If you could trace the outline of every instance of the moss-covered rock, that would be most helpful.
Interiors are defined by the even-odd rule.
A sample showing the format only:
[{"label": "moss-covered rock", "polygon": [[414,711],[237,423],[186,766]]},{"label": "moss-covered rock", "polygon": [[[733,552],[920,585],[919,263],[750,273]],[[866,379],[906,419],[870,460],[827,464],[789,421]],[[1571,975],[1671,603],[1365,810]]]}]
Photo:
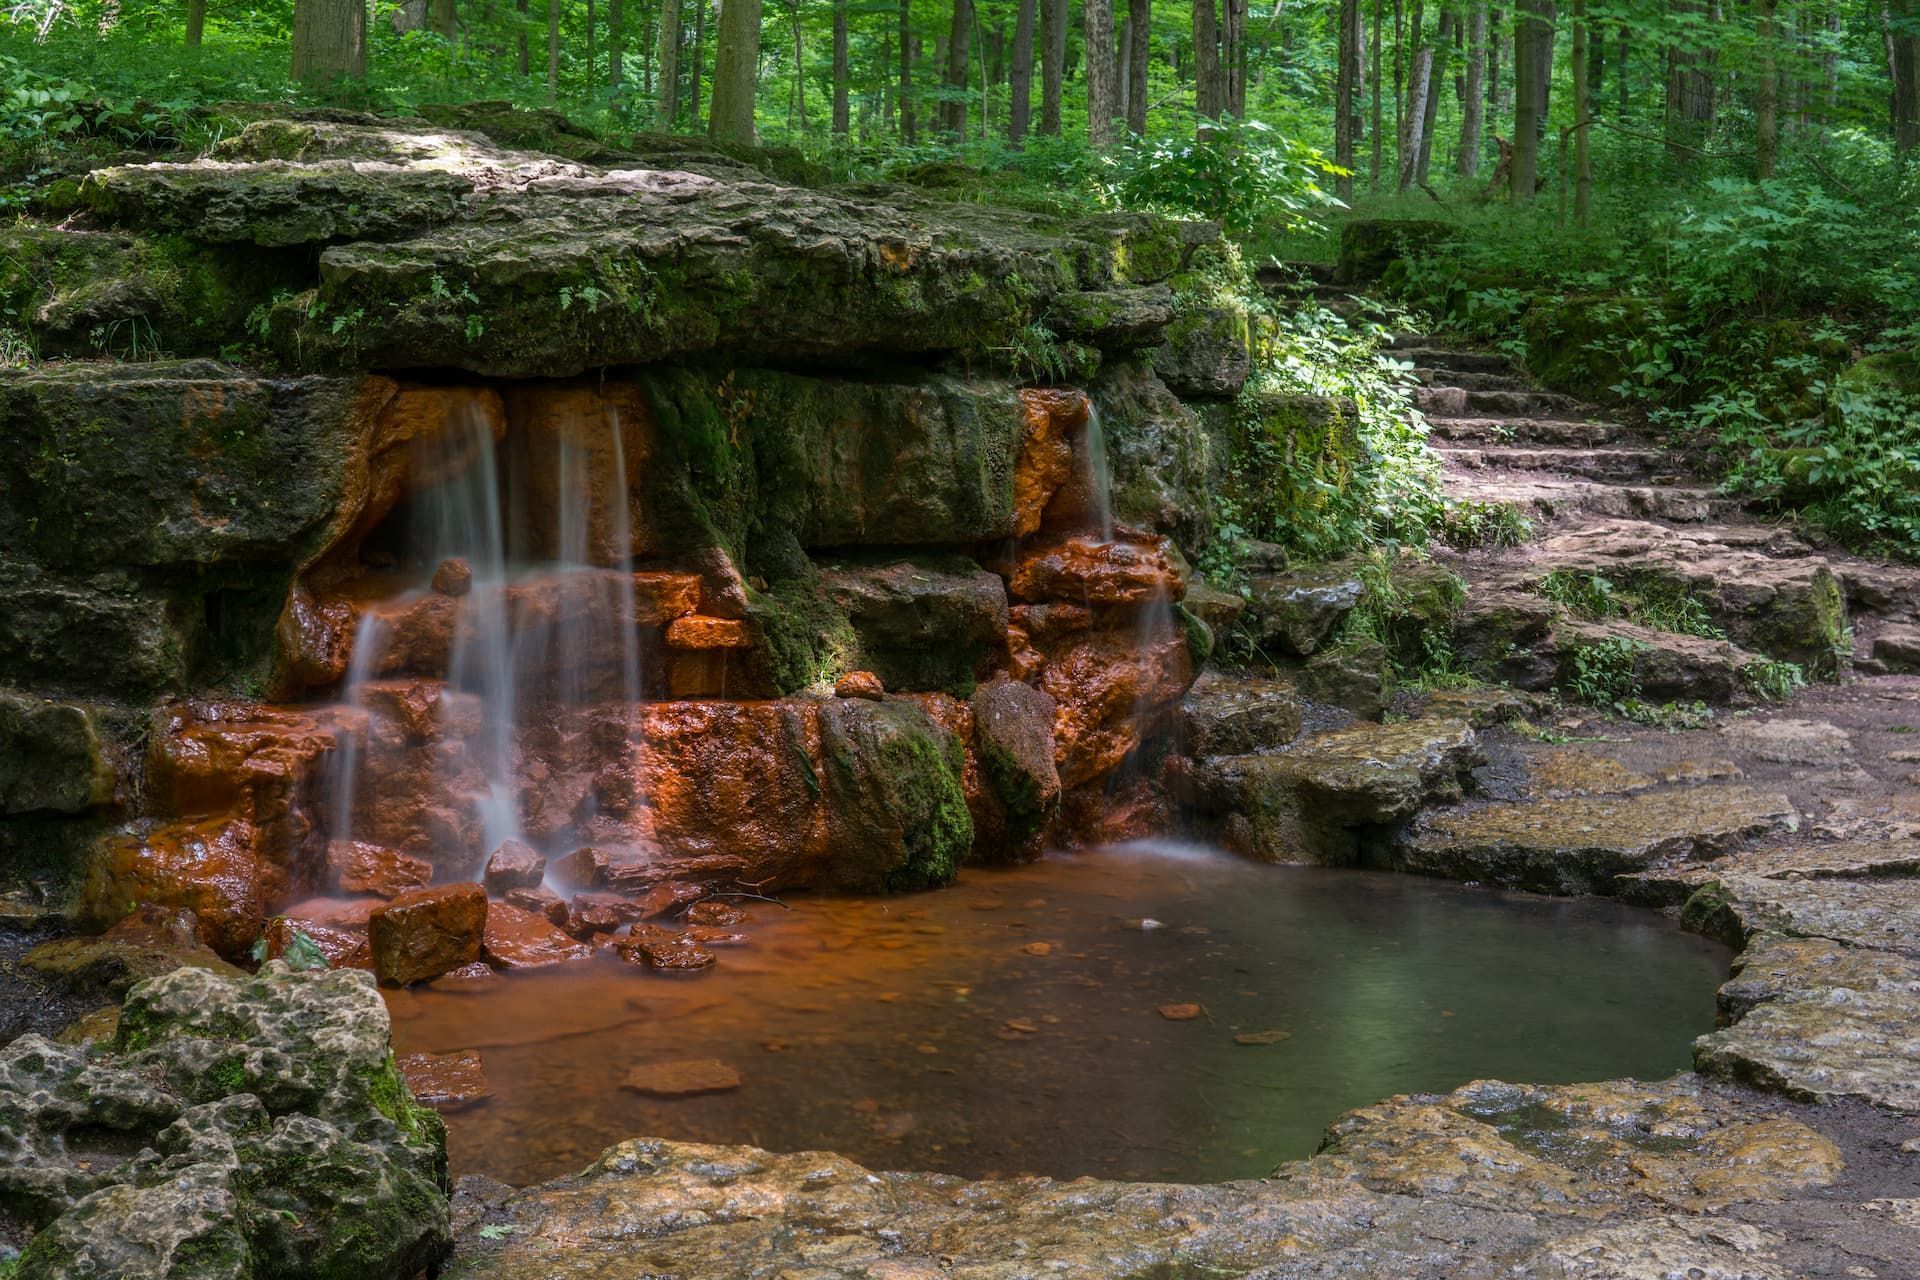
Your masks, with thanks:
[{"label": "moss-covered rock", "polygon": [[1005,652],[1008,620],[1006,591],[1000,577],[960,558],[924,558],[875,564],[841,563],[830,565],[821,575],[826,598],[850,621],[858,643],[856,666],[874,672],[891,691],[945,691],[964,697],[972,693],[977,678],[996,656]]},{"label": "moss-covered rock", "polygon": [[1204,546],[1212,537],[1214,514],[1212,478],[1217,468],[1213,440],[1199,417],[1171,391],[1145,359],[1109,364],[1089,390],[1105,441],[1112,489],[1112,511],[1121,522],[1167,533],[1185,547]]},{"label": "moss-covered rock", "polygon": [[993,795],[995,815],[999,822],[997,848],[1013,854],[1037,853],[1036,843],[1060,809],[1062,788],[1055,762],[1055,701],[1043,691],[1013,680],[999,680],[976,689],[970,702],[974,726],[973,748],[979,760],[982,779]]},{"label": "moss-covered rock", "polygon": [[114,772],[107,755],[113,732],[101,723],[102,711],[90,705],[54,701],[0,689],[0,816],[42,812],[76,814],[107,803],[113,798]]},{"label": "moss-covered rock", "polygon": [[1835,382],[1838,390],[1864,395],[1920,396],[1920,350],[1877,353],[1866,356],[1846,368]]},{"label": "moss-covered rock", "polygon": [[385,1009],[367,974],[349,970],[300,975],[272,962],[255,978],[189,967],[140,984],[131,991],[112,1042],[92,1049],[61,1046],[29,1034],[0,1051],[0,1106],[10,1118],[11,1157],[0,1171],[0,1202],[38,1229],[19,1262],[19,1276],[58,1278],[112,1275],[123,1280],[193,1277],[336,1279],[349,1276],[405,1276],[437,1263],[449,1246],[444,1131],[437,1117],[413,1104],[392,1065]]},{"label": "moss-covered rock", "polygon": [[820,709],[820,737],[825,760],[823,793],[840,835],[832,873],[838,887],[861,892],[913,890],[949,883],[973,842],[974,830],[963,787],[964,751],[959,740],[918,705],[905,701],[874,702],[862,699],[835,699]]}]

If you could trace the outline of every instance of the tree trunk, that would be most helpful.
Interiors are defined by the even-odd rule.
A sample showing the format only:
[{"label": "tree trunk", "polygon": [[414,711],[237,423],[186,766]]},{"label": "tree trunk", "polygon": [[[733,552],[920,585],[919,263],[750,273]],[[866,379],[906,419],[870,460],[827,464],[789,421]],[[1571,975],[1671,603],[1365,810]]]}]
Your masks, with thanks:
[{"label": "tree trunk", "polygon": [[1416,177],[1425,121],[1427,97],[1433,76],[1434,45],[1423,38],[1423,16],[1421,0],[1414,0],[1410,29],[1417,44],[1408,66],[1405,109],[1399,123],[1396,163],[1397,190],[1403,194],[1410,189]]},{"label": "tree trunk", "polygon": [[1151,0],[1129,0],[1129,39],[1126,51],[1129,69],[1128,90],[1125,114],[1129,130],[1136,135],[1144,134],[1147,120],[1149,71],[1151,59]]},{"label": "tree trunk", "polygon": [[1010,110],[1008,126],[1009,141],[1017,145],[1025,139],[1031,125],[1031,97],[1035,28],[1037,15],[1037,0],[1019,0],[1016,19],[1010,69]]},{"label": "tree trunk", "polygon": [[624,22],[624,0],[608,0],[607,22],[608,28],[608,65],[610,85],[617,88],[624,82],[625,37]]},{"label": "tree trunk", "polygon": [[429,0],[400,0],[393,10],[390,19],[390,26],[398,35],[427,29]]},{"label": "tree trunk", "polygon": [[367,20],[366,0],[295,0],[291,41],[291,71],[295,79],[312,84],[324,84],[342,79],[363,79],[367,72],[366,24]]},{"label": "tree trunk", "polygon": [[[1362,127],[1359,98],[1363,54],[1359,0],[1341,0],[1338,19],[1338,42],[1336,84],[1335,165],[1352,172],[1356,163],[1356,143]],[[1336,179],[1336,192],[1343,199],[1351,199],[1354,187],[1353,176],[1349,173]]]},{"label": "tree trunk", "polygon": [[1041,13],[1043,25],[1041,66],[1042,72],[1042,95],[1039,134],[1047,136],[1060,136],[1062,131],[1062,99],[1067,39],[1068,9],[1067,0],[1041,0]]},{"label": "tree trunk", "polygon": [[1756,175],[1761,182],[1770,179],[1774,172],[1778,143],[1778,78],[1775,51],[1775,0],[1755,0],[1756,35],[1760,62],[1756,90]]},{"label": "tree trunk", "polygon": [[1890,68],[1892,77],[1891,114],[1896,151],[1904,157],[1920,147],[1920,0],[1891,0],[1889,15]]},{"label": "tree trunk", "polygon": [[833,88],[832,131],[835,136],[843,138],[850,133],[850,106],[849,37],[847,0],[834,0],[833,17]]},{"label": "tree trunk", "polygon": [[1574,199],[1573,210],[1575,224],[1584,226],[1589,218],[1592,190],[1592,170],[1590,146],[1592,102],[1588,55],[1589,33],[1586,18],[1586,0],[1573,0],[1572,12],[1574,21],[1570,54],[1573,98]]},{"label": "tree trunk", "polygon": [[1523,0],[1517,11],[1513,65],[1514,79],[1514,123],[1513,156],[1510,174],[1510,197],[1516,203],[1529,203],[1535,195],[1540,134],[1544,121],[1542,110],[1543,90],[1538,52],[1541,44],[1551,41],[1551,29],[1545,20],[1549,10],[1548,0]]},{"label": "tree trunk", "polygon": [[549,108],[557,104],[560,53],[560,22],[561,0],[549,0],[547,34],[548,57],[547,62],[547,101]]},{"label": "tree trunk", "polygon": [[1422,187],[1427,184],[1431,170],[1431,158],[1439,104],[1457,24],[1456,15],[1450,9],[1442,11],[1430,57],[1428,89],[1425,95],[1418,141],[1414,149],[1416,180]]},{"label": "tree trunk", "polygon": [[[1669,52],[1666,94],[1666,127],[1670,153],[1677,164],[1690,164],[1693,153],[1690,149],[1705,140],[1714,117],[1714,84],[1711,63],[1700,49],[1690,44],[1676,45]],[[1704,0],[1674,0],[1673,9],[1677,12],[1704,14],[1707,10]]]},{"label": "tree trunk", "polygon": [[1373,0],[1372,20],[1371,75],[1371,138],[1370,189],[1377,191],[1381,181],[1383,162],[1382,138],[1383,132],[1383,78],[1382,74],[1383,14],[1384,0]]},{"label": "tree trunk", "polygon": [[1222,37],[1222,82],[1221,106],[1225,113],[1239,119],[1245,117],[1245,93],[1247,81],[1247,48],[1248,0],[1225,0],[1225,22]]},{"label": "tree trunk", "polygon": [[1487,37],[1487,6],[1484,0],[1476,0],[1469,8],[1467,19],[1467,55],[1457,169],[1462,176],[1473,177],[1478,171],[1483,130],[1488,46]]},{"label": "tree trunk", "polygon": [[974,9],[972,0],[954,0],[951,24],[947,46],[940,117],[942,130],[956,141],[964,139],[966,133],[969,89],[968,73]]},{"label": "tree trunk", "polygon": [[185,47],[197,49],[202,43],[205,15],[205,0],[188,0],[185,30]]},{"label": "tree trunk", "polygon": [[530,45],[527,30],[527,21],[526,16],[529,12],[529,0],[516,0],[515,8],[519,18],[516,24],[516,62],[517,74],[524,78],[530,74]]},{"label": "tree trunk", "polygon": [[1114,139],[1114,117],[1117,106],[1114,80],[1112,0],[1085,0],[1083,8],[1083,37],[1085,48],[1086,78],[1089,121],[1089,142],[1096,151],[1108,150]]},{"label": "tree trunk", "polygon": [[679,55],[681,39],[681,0],[662,0],[659,24],[659,65],[656,122],[660,131],[670,133],[676,129],[679,88]]},{"label": "tree trunk", "polygon": [[1623,122],[1627,119],[1631,105],[1631,85],[1628,74],[1630,63],[1630,38],[1628,28],[1622,25],[1617,31],[1617,50],[1615,75],[1617,99],[1617,118]]},{"label": "tree trunk", "polygon": [[704,56],[708,6],[708,0],[695,0],[695,16],[694,37],[691,48],[691,61],[689,71],[689,128],[697,133],[702,130],[703,83],[705,76],[705,61]]},{"label": "tree trunk", "polygon": [[720,13],[708,132],[714,140],[753,146],[756,141],[754,114],[762,8],[762,0],[726,0]]},{"label": "tree trunk", "polygon": [[1215,0],[1193,0],[1193,33],[1195,68],[1196,112],[1204,120],[1217,119],[1223,109],[1220,58],[1220,35],[1217,24]]},{"label": "tree trunk", "polygon": [[910,4],[911,0],[899,0],[898,9],[899,41],[898,96],[900,135],[902,141],[911,144],[917,140],[917,126],[913,96],[912,69],[914,40],[913,42]]},{"label": "tree trunk", "polygon": [[793,115],[797,115],[797,129],[803,136],[807,129],[806,99],[805,92],[803,35],[801,27],[799,3],[795,0],[790,7],[791,28],[793,41],[793,74],[791,100],[794,108],[789,120],[790,133],[795,127]]},{"label": "tree trunk", "polygon": [[1605,37],[1589,29],[1587,36],[1587,71],[1588,115],[1597,116],[1601,108],[1607,59]]}]

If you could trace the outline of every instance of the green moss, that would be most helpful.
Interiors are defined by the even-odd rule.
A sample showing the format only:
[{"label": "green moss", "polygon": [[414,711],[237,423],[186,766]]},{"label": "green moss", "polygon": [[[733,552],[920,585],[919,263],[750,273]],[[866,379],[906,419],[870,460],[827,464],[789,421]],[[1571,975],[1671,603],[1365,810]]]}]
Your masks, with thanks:
[{"label": "green moss", "polygon": [[1745,945],[1746,931],[1741,924],[1731,896],[1719,882],[1709,882],[1694,892],[1682,906],[1680,916],[1683,927],[1737,948]]},{"label": "green moss", "polygon": [[757,647],[764,655],[766,679],[772,689],[781,695],[828,687],[852,669],[860,645],[850,620],[821,592],[816,575],[780,581],[767,591],[749,591],[749,616],[763,643]]},{"label": "green moss", "polygon": [[445,1124],[437,1113],[415,1102],[390,1053],[387,1060],[368,1082],[368,1098],[376,1109],[394,1123],[409,1142],[431,1144],[444,1149],[445,1139]]},{"label": "green moss", "polygon": [[1212,630],[1206,622],[1182,605],[1174,605],[1175,618],[1183,630],[1190,659],[1195,670],[1203,668],[1213,653],[1216,641]]}]

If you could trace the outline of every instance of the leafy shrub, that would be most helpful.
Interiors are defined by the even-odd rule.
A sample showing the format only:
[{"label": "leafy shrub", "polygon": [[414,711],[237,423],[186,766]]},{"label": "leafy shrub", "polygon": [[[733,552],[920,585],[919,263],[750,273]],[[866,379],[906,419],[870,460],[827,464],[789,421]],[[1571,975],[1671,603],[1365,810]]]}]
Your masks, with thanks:
[{"label": "leafy shrub", "polygon": [[1162,135],[1135,138],[1105,159],[1100,179],[1111,200],[1122,207],[1155,209],[1219,222],[1231,235],[1244,236],[1265,225],[1287,229],[1312,221],[1329,210],[1345,207],[1322,183],[1340,172],[1317,150],[1282,135],[1260,121],[1225,118],[1192,136]]}]

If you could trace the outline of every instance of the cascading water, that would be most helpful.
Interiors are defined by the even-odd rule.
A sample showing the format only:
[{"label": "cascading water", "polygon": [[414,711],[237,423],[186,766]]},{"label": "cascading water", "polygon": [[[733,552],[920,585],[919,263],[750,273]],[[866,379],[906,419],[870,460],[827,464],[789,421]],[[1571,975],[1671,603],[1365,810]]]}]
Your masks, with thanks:
[{"label": "cascading water", "polygon": [[1115,531],[1112,511],[1111,476],[1107,445],[1101,415],[1096,405],[1088,404],[1085,432],[1083,437],[1087,478],[1095,509],[1095,526],[1102,541],[1112,541]]},{"label": "cascading water", "polygon": [[[434,862],[465,873],[509,839],[553,846],[563,835],[577,836],[601,809],[593,780],[609,769],[633,777],[638,708],[644,694],[635,598],[624,442],[617,410],[608,409],[553,430],[523,430],[501,442],[477,412],[415,446],[411,472],[417,482],[395,557],[407,576],[436,575],[434,588],[415,587],[367,606],[358,623],[342,700],[351,710],[331,785],[329,835],[334,840],[356,839],[373,754],[361,735],[371,690],[386,670],[394,638],[380,607],[403,611],[438,593],[451,596],[452,621],[443,682],[436,691],[438,750],[456,820],[434,836]],[[579,793],[560,815],[545,815],[531,838],[524,789],[530,756],[540,756],[539,776],[571,779]],[[450,700],[472,698],[476,714],[455,715]]]}]

